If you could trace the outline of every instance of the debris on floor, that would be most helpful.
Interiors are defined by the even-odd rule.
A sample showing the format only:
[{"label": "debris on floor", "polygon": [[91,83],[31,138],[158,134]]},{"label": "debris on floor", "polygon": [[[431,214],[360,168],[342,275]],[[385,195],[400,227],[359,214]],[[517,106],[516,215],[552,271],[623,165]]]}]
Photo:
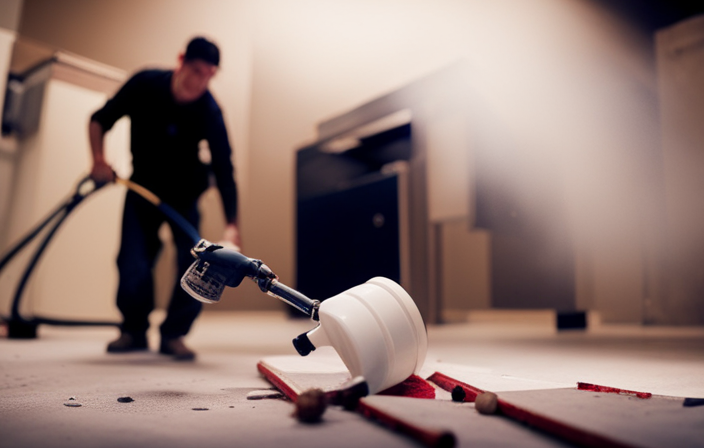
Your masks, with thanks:
[{"label": "debris on floor", "polygon": [[66,402],[65,401],[64,406],[71,407],[80,407],[83,405],[77,402]]},{"label": "debris on floor", "polygon": [[266,390],[258,390],[252,391],[247,394],[247,399],[250,400],[273,399],[283,398],[285,396],[281,392],[275,389],[268,389]]},{"label": "debris on floor", "polygon": [[133,401],[135,400],[128,396],[124,397],[121,397],[117,398],[117,401],[121,403],[126,403],[135,402]]},{"label": "debris on floor", "polygon": [[64,406],[71,407],[80,407],[83,405],[82,404],[76,401],[76,397],[74,396],[73,396],[69,398],[67,402],[64,403]]}]

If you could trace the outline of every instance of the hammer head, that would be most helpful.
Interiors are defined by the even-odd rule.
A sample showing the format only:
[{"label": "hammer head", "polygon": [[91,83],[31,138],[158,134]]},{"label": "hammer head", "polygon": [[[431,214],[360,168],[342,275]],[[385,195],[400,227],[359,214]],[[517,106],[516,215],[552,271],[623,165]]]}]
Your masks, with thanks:
[{"label": "hammer head", "polygon": [[363,377],[359,376],[352,379],[341,388],[333,391],[327,392],[327,397],[330,404],[342,406],[345,410],[352,410],[356,409],[359,399],[369,395],[369,388],[366,381]]}]

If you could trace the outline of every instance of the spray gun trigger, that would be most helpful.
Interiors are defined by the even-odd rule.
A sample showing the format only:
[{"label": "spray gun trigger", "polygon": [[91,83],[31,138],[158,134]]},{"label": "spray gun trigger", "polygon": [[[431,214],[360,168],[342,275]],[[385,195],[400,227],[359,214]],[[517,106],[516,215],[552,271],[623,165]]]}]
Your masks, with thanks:
[{"label": "spray gun trigger", "polygon": [[191,248],[190,253],[195,258],[199,258],[199,254],[208,251],[213,251],[217,248],[213,248],[214,244],[202,238],[195,246]]}]

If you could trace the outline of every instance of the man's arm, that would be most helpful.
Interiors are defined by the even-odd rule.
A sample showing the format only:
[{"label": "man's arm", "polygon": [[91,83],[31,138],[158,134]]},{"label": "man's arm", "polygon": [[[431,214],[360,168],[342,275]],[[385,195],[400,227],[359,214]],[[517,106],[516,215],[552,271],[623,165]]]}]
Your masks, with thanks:
[{"label": "man's arm", "polygon": [[122,86],[114,96],[107,101],[103,107],[92,114],[89,124],[89,140],[92,158],[91,178],[95,181],[104,183],[113,181],[115,177],[114,169],[106,162],[104,155],[104,136],[113,126],[117,120],[129,113],[136,101],[144,97],[144,89],[149,83],[150,72],[143,71],[134,75]]},{"label": "man's arm", "polygon": [[227,222],[222,239],[239,247],[241,246],[241,239],[238,224],[238,195],[237,186],[234,176],[234,169],[231,158],[232,151],[221,111],[214,102],[212,112],[207,122],[208,130],[208,141],[212,158],[211,167],[215,176],[217,186],[220,193]]},{"label": "man's arm", "polygon": [[96,121],[91,120],[89,124],[89,140],[91,149],[92,161],[92,166],[90,176],[96,182],[101,184],[111,182],[114,180],[115,176],[114,170],[112,168],[106,161],[104,157],[104,132],[101,124]]}]

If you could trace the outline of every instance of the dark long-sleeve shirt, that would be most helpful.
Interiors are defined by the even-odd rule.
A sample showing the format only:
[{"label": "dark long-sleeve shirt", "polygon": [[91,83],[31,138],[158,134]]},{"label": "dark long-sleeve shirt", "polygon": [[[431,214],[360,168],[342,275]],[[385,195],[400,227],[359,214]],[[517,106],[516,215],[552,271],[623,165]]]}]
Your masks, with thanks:
[{"label": "dark long-sleeve shirt", "polygon": [[[152,191],[166,203],[174,206],[192,203],[208,188],[210,172],[214,174],[217,186],[221,194],[227,222],[235,222],[237,215],[237,190],[231,158],[232,153],[221,109],[209,91],[196,101],[182,105],[175,101],[171,92],[172,71],[156,70],[145,70],[136,74],[99,110],[92,115],[91,120],[98,122],[105,132],[111,129],[116,121],[125,115],[131,118],[131,147],[133,171],[131,180]],[[199,157],[199,145],[202,140],[207,140],[211,155],[211,165],[204,164]]]}]

